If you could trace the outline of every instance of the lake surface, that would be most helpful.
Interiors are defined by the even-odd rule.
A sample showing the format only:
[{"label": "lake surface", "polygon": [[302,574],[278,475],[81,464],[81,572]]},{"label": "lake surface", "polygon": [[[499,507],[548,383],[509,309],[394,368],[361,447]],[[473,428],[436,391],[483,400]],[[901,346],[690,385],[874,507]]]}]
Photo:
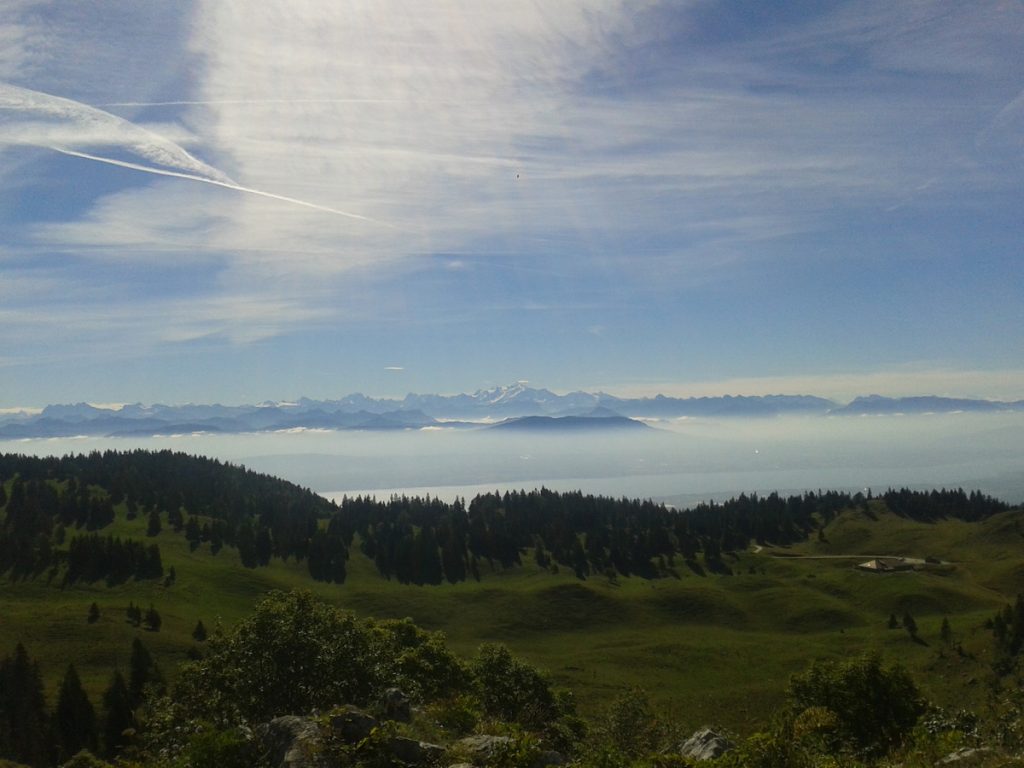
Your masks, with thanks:
[{"label": "lake surface", "polygon": [[681,506],[706,498],[723,499],[741,492],[797,492],[816,489],[883,490],[889,486],[977,488],[1014,503],[1024,502],[1024,413],[978,414],[957,413],[913,416],[831,417],[744,420],[684,419],[657,423],[657,428],[637,434],[529,435],[481,430],[436,430],[385,432],[318,431],[312,430],[230,435],[202,434],[138,438],[65,438],[0,441],[0,452],[51,455],[99,450],[168,449],[215,457],[288,479],[331,497],[371,493],[383,498],[394,493],[470,498],[480,491],[541,487],[657,499]]}]

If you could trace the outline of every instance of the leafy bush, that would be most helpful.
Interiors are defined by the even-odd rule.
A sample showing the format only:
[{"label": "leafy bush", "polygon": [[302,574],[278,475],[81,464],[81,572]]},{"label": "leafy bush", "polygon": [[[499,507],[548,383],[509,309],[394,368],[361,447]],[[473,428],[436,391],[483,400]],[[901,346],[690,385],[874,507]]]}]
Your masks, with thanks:
[{"label": "leafy bush", "polygon": [[886,754],[901,743],[912,730],[925,707],[919,691],[909,674],[899,666],[884,669],[877,655],[867,655],[844,662],[816,660],[805,672],[792,676],[789,693],[794,712],[802,713],[811,708],[821,708],[834,714],[834,725],[829,714],[819,710],[817,720],[830,720],[829,728],[816,728],[817,732],[826,737],[827,747],[833,752],[847,748],[871,757]]},{"label": "leafy bush", "polygon": [[254,613],[227,634],[218,634],[209,639],[207,652],[203,659],[185,664],[172,697],[183,719],[199,719],[226,726],[264,721],[278,715],[307,712],[344,703],[364,704],[383,687],[381,661],[367,629],[348,613],[319,602],[307,591],[272,592],[256,606]]},{"label": "leafy bush", "polygon": [[548,680],[534,668],[512,656],[508,649],[501,645],[486,643],[479,647],[477,654],[470,664],[477,694],[486,715],[506,720],[518,722],[528,727],[540,728],[560,714],[557,710],[555,697]]}]

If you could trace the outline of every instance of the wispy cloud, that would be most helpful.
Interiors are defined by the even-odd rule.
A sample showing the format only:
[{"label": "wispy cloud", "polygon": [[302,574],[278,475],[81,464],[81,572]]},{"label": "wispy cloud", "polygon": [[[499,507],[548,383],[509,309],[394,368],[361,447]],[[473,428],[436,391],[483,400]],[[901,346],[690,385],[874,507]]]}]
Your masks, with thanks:
[{"label": "wispy cloud", "polygon": [[[751,304],[728,293],[728,285],[777,274],[778,306],[800,306],[805,292],[839,290],[809,283],[814,265],[853,260],[865,264],[854,286],[871,315],[876,263],[931,256],[930,225],[1005,206],[1021,186],[1020,151],[1023,11],[1016,3],[844,2],[768,14],[755,5],[731,8],[717,2],[410,2],[402,0],[336,5],[310,0],[253,4],[242,0],[200,0],[187,4],[137,4],[117,10],[61,4],[38,14],[33,3],[12,2],[0,26],[0,192],[6,193],[5,224],[20,253],[45,260],[56,288],[111,281],[130,312],[82,298],[69,308],[28,289],[23,317],[55,317],[134,349],[215,339],[235,347],[305,330],[341,333],[354,322],[399,333],[456,323],[514,336],[524,320],[538,337],[552,338],[573,314],[595,356],[613,344],[619,322],[601,312],[651,316],[647,331],[661,339],[674,328],[712,322],[708,307],[744,316]],[[974,243],[966,230],[936,261],[960,265]],[[771,339],[787,344],[781,324]]]}]

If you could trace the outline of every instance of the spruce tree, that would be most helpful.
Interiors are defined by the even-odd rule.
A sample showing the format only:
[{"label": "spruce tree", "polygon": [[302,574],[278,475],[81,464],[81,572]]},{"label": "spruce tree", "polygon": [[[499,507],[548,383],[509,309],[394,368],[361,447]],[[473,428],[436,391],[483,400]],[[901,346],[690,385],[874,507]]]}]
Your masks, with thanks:
[{"label": "spruce tree", "polygon": [[13,657],[7,657],[0,664],[0,732],[6,744],[0,743],[5,750],[5,755],[16,761],[30,765],[42,765],[50,762],[52,751],[48,732],[49,727],[41,674],[38,665],[31,661],[23,645],[18,643]]},{"label": "spruce tree", "polygon": [[66,761],[82,749],[87,749],[95,753],[98,749],[98,737],[95,711],[82,686],[74,664],[69,665],[60,687],[54,718],[54,729],[59,761]]},{"label": "spruce tree", "polygon": [[137,637],[133,640],[131,654],[128,687],[129,702],[133,710],[137,708],[144,702],[147,687],[151,687],[158,691],[162,690],[164,683],[163,677],[152,657],[139,638]]},{"label": "spruce tree", "polygon": [[207,638],[207,631],[201,619],[199,620],[192,633],[193,639],[197,642],[204,642]]},{"label": "spruce tree", "polygon": [[161,530],[161,522],[159,513],[157,509],[153,508],[149,515],[147,527],[147,536],[155,536],[159,534]]},{"label": "spruce tree", "polygon": [[162,620],[159,614],[153,605],[151,604],[149,608],[145,613],[144,622],[147,628],[155,632],[159,631],[162,624]]},{"label": "spruce tree", "polygon": [[941,626],[940,633],[940,637],[944,644],[948,646],[952,644],[953,637],[951,627],[948,618],[944,617]]},{"label": "spruce tree", "polygon": [[113,757],[128,742],[129,736],[125,733],[135,728],[135,722],[128,690],[123,677],[119,671],[115,671],[110,685],[103,695],[103,704],[105,713],[103,730],[104,736],[103,750],[106,757]]},{"label": "spruce tree", "polygon": [[89,608],[87,620],[89,624],[95,623],[99,620],[100,616],[100,611],[96,602],[93,602]]},{"label": "spruce tree", "polygon": [[909,611],[906,611],[903,616],[902,622],[903,626],[911,637],[916,639],[918,627],[914,618],[910,615]]}]

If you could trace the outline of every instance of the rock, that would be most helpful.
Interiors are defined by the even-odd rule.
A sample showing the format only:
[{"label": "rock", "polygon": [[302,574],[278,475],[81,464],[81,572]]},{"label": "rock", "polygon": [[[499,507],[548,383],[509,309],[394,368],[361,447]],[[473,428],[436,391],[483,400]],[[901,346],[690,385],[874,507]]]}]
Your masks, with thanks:
[{"label": "rock", "polygon": [[437,763],[443,756],[446,751],[444,747],[426,742],[421,742],[414,739],[403,737],[394,737],[388,741],[388,750],[399,762],[416,765]]},{"label": "rock", "polygon": [[511,745],[513,741],[512,737],[491,735],[476,735],[463,738],[457,742],[459,747],[473,758],[485,763],[497,753]]},{"label": "rock", "polygon": [[261,748],[265,763],[276,768],[323,768],[326,764],[322,758],[324,742],[320,728],[316,722],[309,718],[291,715],[276,718],[267,723],[257,726],[255,736]]},{"label": "rock", "polygon": [[378,725],[378,721],[373,717],[352,706],[347,706],[330,715],[329,722],[332,733],[345,743],[354,744],[368,737],[373,728]]},{"label": "rock", "polygon": [[964,747],[953,752],[939,761],[936,765],[945,766],[954,766],[957,768],[967,768],[970,766],[982,765],[988,757],[992,756],[993,752],[992,748],[982,747],[974,748]]},{"label": "rock", "polygon": [[708,728],[704,728],[697,731],[678,748],[681,755],[699,761],[705,761],[717,758],[734,748],[735,744],[725,737]]},{"label": "rock", "polygon": [[402,722],[410,722],[412,718],[411,711],[411,702],[408,696],[398,688],[393,687],[386,689],[382,697],[382,704],[385,717],[390,720]]}]

